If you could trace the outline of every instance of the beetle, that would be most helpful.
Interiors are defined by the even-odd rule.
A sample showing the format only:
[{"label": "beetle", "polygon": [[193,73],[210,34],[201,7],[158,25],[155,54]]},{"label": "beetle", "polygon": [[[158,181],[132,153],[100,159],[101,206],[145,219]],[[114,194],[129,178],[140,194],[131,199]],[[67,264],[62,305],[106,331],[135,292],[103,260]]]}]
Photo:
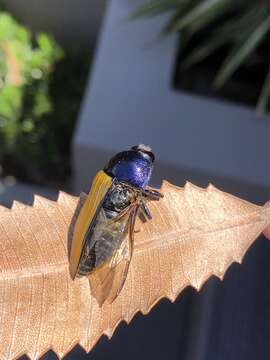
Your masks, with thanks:
[{"label": "beetle", "polygon": [[121,152],[112,157],[107,166],[96,174],[89,193],[80,211],[75,224],[71,243],[70,262],[70,273],[72,278],[94,274],[100,275],[98,287],[94,290],[96,297],[101,305],[106,299],[111,303],[118,295],[124,285],[133,251],[134,237],[134,227],[136,218],[140,211],[146,219],[151,220],[152,216],[147,205],[147,200],[158,200],[164,196],[160,192],[147,188],[150,179],[155,158],[150,146],[141,144]]}]

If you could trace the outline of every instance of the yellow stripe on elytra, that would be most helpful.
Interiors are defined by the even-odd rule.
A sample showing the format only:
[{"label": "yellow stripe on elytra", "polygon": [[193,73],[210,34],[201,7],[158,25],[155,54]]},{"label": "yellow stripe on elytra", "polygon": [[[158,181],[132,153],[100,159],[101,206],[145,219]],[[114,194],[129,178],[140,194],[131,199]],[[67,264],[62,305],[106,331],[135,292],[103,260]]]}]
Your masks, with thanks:
[{"label": "yellow stripe on elytra", "polygon": [[106,174],[102,169],[96,175],[93,181],[90,191],[84,204],[79,214],[74,228],[74,232],[72,240],[70,258],[70,273],[73,279],[76,275],[77,271],[82,249],[84,244],[84,239],[87,231],[96,213],[98,207],[110,187],[112,183],[112,178]]}]

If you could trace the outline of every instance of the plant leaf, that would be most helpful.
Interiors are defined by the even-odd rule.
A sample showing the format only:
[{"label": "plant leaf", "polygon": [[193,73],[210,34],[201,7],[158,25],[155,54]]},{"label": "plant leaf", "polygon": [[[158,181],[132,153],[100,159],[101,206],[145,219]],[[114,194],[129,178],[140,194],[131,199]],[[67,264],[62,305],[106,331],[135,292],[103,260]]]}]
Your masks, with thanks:
[{"label": "plant leaf", "polygon": [[153,16],[176,8],[183,3],[191,2],[193,0],[151,0],[136,8],[129,16],[132,20],[132,18],[136,18],[144,16]]},{"label": "plant leaf", "polygon": [[257,111],[259,114],[263,114],[266,112],[267,106],[269,102],[270,94],[270,64],[268,70],[266,77],[265,78],[265,79],[261,93],[258,100],[257,107]]},{"label": "plant leaf", "polygon": [[112,304],[105,303],[101,308],[91,295],[87,277],[71,280],[69,273],[67,242],[69,224],[72,220],[78,199],[60,192],[57,203],[37,196],[32,207],[15,202],[11,210],[1,207],[0,258],[0,358],[10,360],[26,353],[32,359],[37,359],[48,350],[53,349],[61,358],[78,343],[88,351],[93,347],[102,334],[107,334],[110,338],[121,320],[129,322],[139,310],[145,315],[161,298],[166,297],[173,301],[185,287],[191,285],[197,289],[201,288],[205,281],[213,274],[222,279],[229,265],[234,261],[240,262],[248,248],[270,222],[270,206],[260,207],[220,191],[211,185],[205,190],[188,183],[182,188],[164,182],[162,189],[165,197],[157,202],[149,202],[153,220],[146,223],[137,222],[136,227],[134,252],[126,282],[120,294]]},{"label": "plant leaf", "polygon": [[179,31],[189,26],[189,32],[193,32],[197,31],[206,25],[210,22],[226,12],[226,10],[230,8],[233,3],[233,0],[205,0],[200,2],[199,2],[197,6],[191,8],[191,10],[179,19],[179,17],[174,20],[176,21],[171,21],[169,25],[166,27],[165,32],[169,33]]},{"label": "plant leaf", "polygon": [[182,63],[182,68],[187,68],[192,65],[202,60],[211,54],[216,50],[221,47],[230,42],[233,43],[242,41],[248,30],[249,34],[254,27],[254,23],[258,23],[264,20],[265,16],[265,8],[264,4],[258,4],[258,6],[254,7],[250,10],[250,9],[245,13],[239,19],[235,19],[228,21],[222,26],[214,30],[213,34],[209,34],[206,41],[195,47],[185,58]]},{"label": "plant leaf", "polygon": [[254,31],[247,35],[245,41],[239,45],[240,44],[236,44],[232,50],[230,55],[226,58],[218,74],[214,83],[214,87],[218,88],[224,85],[224,84],[231,76],[236,70],[245,60],[249,55],[261,42],[270,30],[270,15],[265,18],[265,20],[258,25]]}]

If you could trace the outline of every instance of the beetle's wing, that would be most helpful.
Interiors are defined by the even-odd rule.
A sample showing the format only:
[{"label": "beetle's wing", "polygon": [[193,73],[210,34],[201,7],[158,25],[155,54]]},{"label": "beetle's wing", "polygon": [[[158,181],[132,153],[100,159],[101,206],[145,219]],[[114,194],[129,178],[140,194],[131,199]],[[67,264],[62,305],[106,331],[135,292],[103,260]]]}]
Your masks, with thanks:
[{"label": "beetle's wing", "polygon": [[92,295],[96,298],[101,307],[106,299],[109,303],[113,302],[123,288],[128,272],[130,261],[132,256],[134,239],[133,237],[135,220],[137,213],[137,207],[131,209],[126,227],[126,231],[124,233],[118,248],[115,251],[111,258],[101,266],[91,273],[90,272],[89,278]]},{"label": "beetle's wing", "polygon": [[127,235],[123,240],[119,248],[115,252],[111,259],[100,267],[95,270],[88,275],[91,289],[91,294],[95,297],[101,307],[106,299],[110,304],[115,299],[121,290],[123,286],[125,278],[127,273],[131,255],[128,238],[127,239]]},{"label": "beetle's wing", "polygon": [[80,211],[75,223],[72,238],[71,245],[69,262],[70,268],[70,272],[72,279],[76,276],[81,255],[84,244],[86,234],[89,230],[100,208],[107,193],[111,187],[112,183],[112,178],[108,175],[102,170],[96,174],[94,179],[89,193]]}]

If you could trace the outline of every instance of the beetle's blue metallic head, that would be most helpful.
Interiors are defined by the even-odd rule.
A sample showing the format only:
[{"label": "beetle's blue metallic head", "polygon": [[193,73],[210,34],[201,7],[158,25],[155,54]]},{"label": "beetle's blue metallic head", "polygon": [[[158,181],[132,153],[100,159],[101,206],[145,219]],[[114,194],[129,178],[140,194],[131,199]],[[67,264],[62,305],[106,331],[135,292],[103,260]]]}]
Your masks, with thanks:
[{"label": "beetle's blue metallic head", "polygon": [[149,182],[152,171],[154,159],[154,155],[152,152],[150,147],[141,144],[133,147],[130,150],[121,152],[115,155],[109,162],[108,166],[104,169],[106,173],[120,181],[124,181],[132,185],[140,188],[144,188]]}]

